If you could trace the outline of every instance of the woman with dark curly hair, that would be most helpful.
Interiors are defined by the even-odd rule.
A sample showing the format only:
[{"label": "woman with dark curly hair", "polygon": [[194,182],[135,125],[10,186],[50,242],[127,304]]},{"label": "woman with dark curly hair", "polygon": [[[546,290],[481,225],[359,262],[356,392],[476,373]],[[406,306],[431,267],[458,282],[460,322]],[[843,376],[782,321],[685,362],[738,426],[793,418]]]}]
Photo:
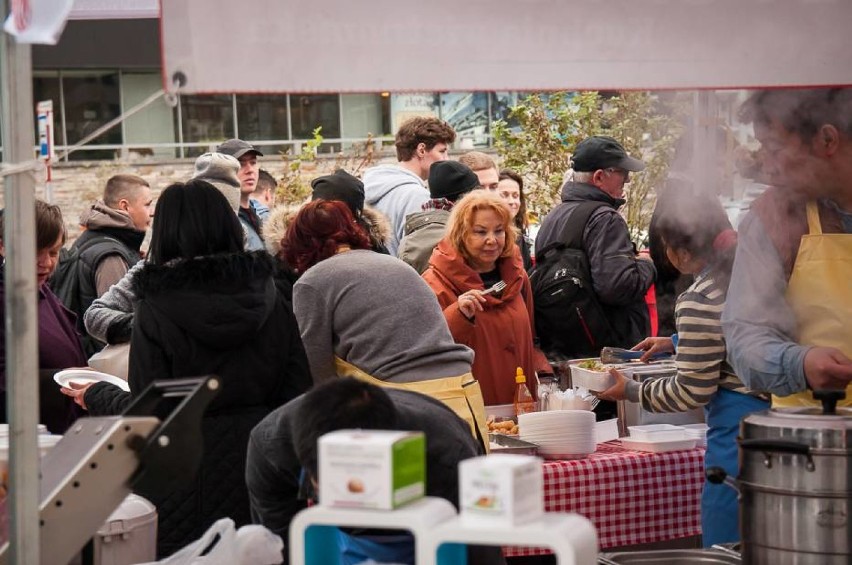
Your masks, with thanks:
[{"label": "woman with dark curly hair", "polygon": [[462,375],[469,372],[473,355],[469,349],[454,342],[434,295],[425,283],[410,266],[396,258],[371,251],[369,241],[345,203],[319,199],[306,204],[291,223],[282,247],[285,260],[302,275],[293,288],[293,305],[314,380],[318,382],[341,375],[340,360],[381,381],[404,383]]}]

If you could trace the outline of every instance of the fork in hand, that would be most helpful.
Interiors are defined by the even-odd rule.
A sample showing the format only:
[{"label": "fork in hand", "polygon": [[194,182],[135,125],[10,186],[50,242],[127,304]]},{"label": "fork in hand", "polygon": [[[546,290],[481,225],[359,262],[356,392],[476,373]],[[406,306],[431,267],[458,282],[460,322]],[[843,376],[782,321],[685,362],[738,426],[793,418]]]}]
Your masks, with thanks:
[{"label": "fork in hand", "polygon": [[484,296],[490,294],[498,294],[502,292],[506,288],[507,284],[501,280],[493,285],[493,286],[481,292],[481,295]]}]

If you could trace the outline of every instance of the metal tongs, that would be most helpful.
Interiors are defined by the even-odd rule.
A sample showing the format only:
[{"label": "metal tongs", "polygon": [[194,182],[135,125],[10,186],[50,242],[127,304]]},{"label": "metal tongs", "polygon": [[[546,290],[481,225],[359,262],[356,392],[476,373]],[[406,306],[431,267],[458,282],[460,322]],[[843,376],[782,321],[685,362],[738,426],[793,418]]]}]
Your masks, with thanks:
[{"label": "metal tongs", "polygon": [[[603,347],[600,354],[601,363],[606,364],[615,364],[639,360],[645,352],[643,351],[635,351],[614,347]],[[650,361],[657,361],[671,358],[670,354],[666,352],[660,352],[651,356]]]}]

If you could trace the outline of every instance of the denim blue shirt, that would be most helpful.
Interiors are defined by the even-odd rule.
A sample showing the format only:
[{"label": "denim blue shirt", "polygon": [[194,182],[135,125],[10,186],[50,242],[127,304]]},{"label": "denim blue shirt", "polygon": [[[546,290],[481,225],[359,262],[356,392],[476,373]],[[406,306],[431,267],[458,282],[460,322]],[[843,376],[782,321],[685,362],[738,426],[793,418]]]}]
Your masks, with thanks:
[{"label": "denim blue shirt", "polygon": [[[788,281],[781,258],[771,241],[760,219],[754,212],[750,212],[740,225],[737,251],[722,321],[727,347],[728,360],[739,377],[750,389],[769,392],[783,397],[806,389],[804,358],[810,347],[797,344],[798,330],[796,318],[785,297]],[[840,213],[845,233],[852,233],[852,213],[842,211],[832,202],[827,202]]]}]

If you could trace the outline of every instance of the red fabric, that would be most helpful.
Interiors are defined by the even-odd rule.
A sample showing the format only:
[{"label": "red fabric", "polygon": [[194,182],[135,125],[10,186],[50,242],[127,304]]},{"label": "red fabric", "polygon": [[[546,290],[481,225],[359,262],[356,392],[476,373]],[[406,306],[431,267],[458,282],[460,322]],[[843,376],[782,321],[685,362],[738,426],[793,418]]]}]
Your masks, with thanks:
[{"label": "red fabric", "polygon": [[650,336],[657,336],[659,324],[658,317],[655,284],[652,284],[649,288],[646,294],[645,299],[649,312],[651,332]]},{"label": "red fabric", "polygon": [[[699,448],[690,450],[662,453],[644,453],[625,450],[616,442],[600,444],[597,451],[586,459],[567,461],[545,461],[544,466],[544,484],[545,510],[549,512],[576,512],[591,520],[596,528],[601,549],[655,542],[700,535],[700,501],[704,478],[704,450]],[[550,553],[545,548],[507,547],[503,552],[508,556],[524,556]]]},{"label": "red fabric", "polygon": [[438,244],[429,261],[429,267],[422,276],[436,294],[455,341],[468,346],[476,352],[471,372],[479,382],[486,405],[512,404],[514,395],[516,367],[522,367],[531,391],[536,396],[534,372],[551,369],[542,355],[536,353],[533,344],[534,330],[532,290],[516,246],[513,256],[498,259],[500,278],[508,284],[500,296],[489,295],[483,311],[476,314],[474,324],[467,320],[458,308],[458,296],[471,289],[485,289],[480,276],[466,263],[461,255],[445,238]]}]

